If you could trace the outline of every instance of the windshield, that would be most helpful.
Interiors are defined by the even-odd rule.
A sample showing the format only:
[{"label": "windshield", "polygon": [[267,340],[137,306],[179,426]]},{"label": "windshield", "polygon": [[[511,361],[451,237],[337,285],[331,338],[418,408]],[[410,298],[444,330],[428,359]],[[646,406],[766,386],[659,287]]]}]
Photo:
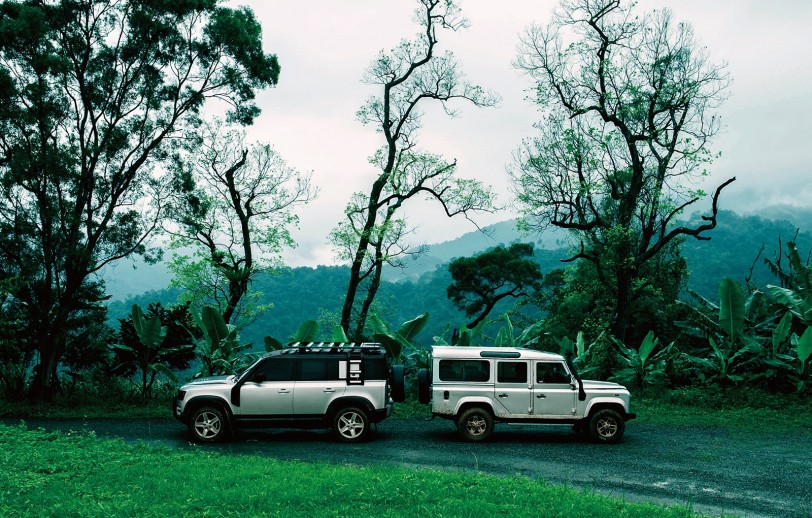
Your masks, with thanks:
[{"label": "windshield", "polygon": [[244,363],[241,365],[238,364],[238,367],[234,375],[234,381],[235,383],[239,381],[245,373],[249,371],[249,370],[261,360],[257,360],[249,363]]}]

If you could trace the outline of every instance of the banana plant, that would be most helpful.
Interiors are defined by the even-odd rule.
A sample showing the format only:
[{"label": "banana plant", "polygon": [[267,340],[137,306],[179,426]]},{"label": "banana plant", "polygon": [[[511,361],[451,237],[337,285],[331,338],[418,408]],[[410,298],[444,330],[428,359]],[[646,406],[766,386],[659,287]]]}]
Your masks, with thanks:
[{"label": "banana plant", "polygon": [[809,326],[800,337],[793,335],[793,343],[800,362],[799,373],[800,376],[797,388],[799,393],[807,389],[809,384],[810,370],[810,356],[812,356],[812,326]]},{"label": "banana plant", "polygon": [[718,294],[721,302],[717,305],[695,294],[701,308],[690,306],[693,318],[689,321],[676,323],[686,334],[706,339],[710,348],[706,357],[687,354],[682,355],[705,372],[708,378],[718,381],[723,388],[742,381],[745,377],[733,372],[740,370],[746,363],[764,357],[763,347],[758,343],[755,334],[751,335],[745,332],[751,324],[747,319],[751,311],[756,311],[761,294],[755,291],[746,299],[737,281],[725,277],[720,283]]},{"label": "banana plant", "polygon": [[394,364],[401,364],[409,368],[420,369],[428,366],[427,354],[414,340],[425,327],[429,319],[429,313],[424,313],[401,324],[398,330],[393,332],[379,316],[373,313],[368,322],[373,334],[373,338],[382,344]]},{"label": "banana plant", "polygon": [[168,347],[163,347],[167,329],[162,325],[159,315],[147,318],[138,304],[132,306],[131,316],[138,343],[119,343],[111,344],[110,347],[119,363],[115,369],[127,365],[134,365],[140,374],[140,394],[145,402],[151,398],[151,389],[157,376],[161,374],[174,382],[178,380],[166,362],[167,357],[189,347],[188,346]]},{"label": "banana plant", "polygon": [[202,310],[200,315],[195,315],[195,321],[203,334],[203,339],[197,341],[197,350],[198,356],[201,361],[201,370],[196,376],[208,376],[232,374],[237,370],[237,363],[240,358],[240,353],[252,347],[252,343],[240,344],[238,329],[234,326],[226,323],[223,317],[217,309],[211,306],[205,306]]},{"label": "banana plant", "polygon": [[665,377],[667,361],[673,348],[673,342],[656,353],[652,354],[659,344],[659,339],[655,337],[653,331],[649,331],[637,350],[626,347],[624,343],[612,336],[611,341],[620,349],[620,362],[625,367],[615,373],[614,378],[625,383],[632,382],[637,389],[642,393],[646,385],[650,385]]}]

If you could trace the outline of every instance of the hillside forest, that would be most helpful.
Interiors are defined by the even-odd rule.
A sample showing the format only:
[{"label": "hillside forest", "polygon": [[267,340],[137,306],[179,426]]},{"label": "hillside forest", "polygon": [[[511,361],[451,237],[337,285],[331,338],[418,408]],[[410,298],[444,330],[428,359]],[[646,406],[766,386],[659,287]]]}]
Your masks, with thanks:
[{"label": "hillside forest", "polygon": [[[361,79],[373,92],[357,113],[358,123],[379,138],[368,157],[375,174],[347,200],[344,216],[326,235],[339,265],[290,268],[283,261],[300,215],[319,194],[317,176],[291,167],[270,143],[248,142],[246,131],[261,114],[257,94],[285,80],[277,56],[262,49],[262,28],[251,9],[211,0],[191,2],[0,1],[0,398],[45,403],[80,392],[113,394],[127,401],[147,402],[167,396],[178,382],[193,377],[229,374],[288,341],[376,341],[413,375],[433,344],[523,346],[571,355],[584,376],[622,382],[640,394],[690,387],[744,387],[808,397],[812,348],[812,213],[789,206],[751,216],[724,210],[726,189],[736,178],[713,178],[714,139],[722,127],[718,114],[732,80],[724,63],[711,62],[686,23],[678,23],[669,9],[645,12],[629,1],[563,0],[547,25],[530,25],[518,38],[513,66],[526,76],[539,121],[505,164],[519,217],[442,244],[423,245],[406,209],[417,202],[434,204],[450,219],[502,211],[491,185],[459,175],[456,162],[420,139],[426,109],[453,116],[458,108],[498,109],[500,95],[469,80],[443,38],[470,25],[456,1],[414,0],[416,35],[375,54]],[[710,193],[695,187],[710,180]]]}]

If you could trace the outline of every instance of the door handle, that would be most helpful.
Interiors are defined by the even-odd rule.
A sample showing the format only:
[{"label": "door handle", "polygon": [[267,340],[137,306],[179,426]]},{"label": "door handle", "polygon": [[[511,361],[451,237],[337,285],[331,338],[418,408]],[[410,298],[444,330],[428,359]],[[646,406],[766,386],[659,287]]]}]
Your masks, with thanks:
[{"label": "door handle", "polygon": [[290,390],[285,388],[282,388],[277,391],[280,393],[285,394],[290,393]]},{"label": "door handle", "polygon": [[507,393],[501,393],[503,394],[499,394],[498,397],[502,398],[506,398],[509,397]]},{"label": "door handle", "polygon": [[325,388],[323,391],[326,393],[331,393],[335,392],[335,389],[331,388]]},{"label": "door handle", "polygon": [[536,394],[536,398],[541,399],[547,398],[545,394],[538,394],[537,396]]}]

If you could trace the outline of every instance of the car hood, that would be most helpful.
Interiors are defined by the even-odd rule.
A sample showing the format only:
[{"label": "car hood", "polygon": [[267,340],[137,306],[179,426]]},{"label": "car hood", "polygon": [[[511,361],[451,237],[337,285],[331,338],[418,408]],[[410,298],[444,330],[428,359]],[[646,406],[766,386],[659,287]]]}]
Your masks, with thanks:
[{"label": "car hood", "polygon": [[200,386],[211,385],[228,385],[233,384],[235,378],[232,374],[227,376],[214,376],[196,379],[185,384],[180,388],[182,389]]},{"label": "car hood", "polygon": [[593,390],[605,390],[609,391],[614,390],[621,390],[625,391],[626,387],[617,383],[601,381],[589,380],[583,380],[584,388],[586,390],[592,389]]}]

